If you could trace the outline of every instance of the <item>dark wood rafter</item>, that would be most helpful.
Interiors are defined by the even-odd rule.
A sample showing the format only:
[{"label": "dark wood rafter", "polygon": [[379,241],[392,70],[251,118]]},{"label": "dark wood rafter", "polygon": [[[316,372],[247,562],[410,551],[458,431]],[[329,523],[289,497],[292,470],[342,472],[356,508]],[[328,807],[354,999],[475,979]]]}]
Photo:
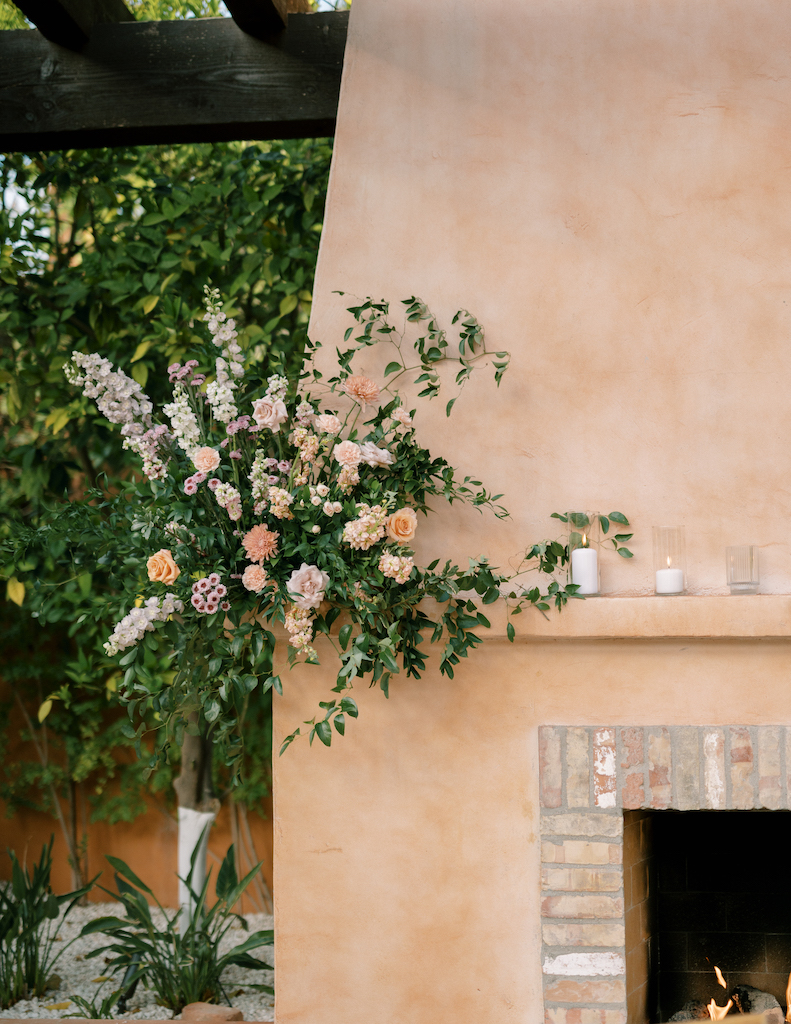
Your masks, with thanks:
[{"label": "dark wood rafter", "polygon": [[233,19],[219,18],[161,22],[96,23],[79,54],[52,43],[38,31],[0,31],[0,151],[32,151],[122,145],[332,136],[334,132],[348,21],[347,11],[318,14],[289,14],[287,29],[262,40],[242,31]]},{"label": "dark wood rafter", "polygon": [[135,21],[134,15],[121,0],[14,0],[22,12],[37,28],[46,39],[68,49],[79,50],[87,43],[94,27],[99,24]]}]

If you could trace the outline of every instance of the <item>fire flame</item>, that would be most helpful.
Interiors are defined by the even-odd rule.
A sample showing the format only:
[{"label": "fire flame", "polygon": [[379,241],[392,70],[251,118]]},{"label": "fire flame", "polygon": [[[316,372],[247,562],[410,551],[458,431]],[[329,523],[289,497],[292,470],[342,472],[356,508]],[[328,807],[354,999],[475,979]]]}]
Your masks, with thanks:
[{"label": "fire flame", "polygon": [[667,556],[667,567],[670,568],[671,566],[671,557],[669,556]]},{"label": "fire flame", "polygon": [[786,995],[787,1009],[785,1017],[786,1022],[791,1022],[791,973],[789,977],[786,990]]},{"label": "fire flame", "polygon": [[708,1011],[711,1020],[722,1020],[727,1016],[733,1004],[733,1000],[729,999],[727,1004],[723,1007],[718,1006],[713,998],[708,1005]]},{"label": "fire flame", "polygon": [[[729,999],[727,1004],[723,1007],[718,1006],[713,998],[712,998],[707,1008],[711,1020],[722,1020],[728,1015],[729,1011],[733,1005],[733,1000]],[[727,990],[727,984],[719,967],[714,965],[714,969],[718,983]],[[671,560],[668,557],[668,565]],[[789,982],[791,985],[791,978]]]},{"label": "fire flame", "polygon": [[587,537],[586,533],[583,533],[582,538],[581,546],[584,548],[589,546],[588,545]]}]

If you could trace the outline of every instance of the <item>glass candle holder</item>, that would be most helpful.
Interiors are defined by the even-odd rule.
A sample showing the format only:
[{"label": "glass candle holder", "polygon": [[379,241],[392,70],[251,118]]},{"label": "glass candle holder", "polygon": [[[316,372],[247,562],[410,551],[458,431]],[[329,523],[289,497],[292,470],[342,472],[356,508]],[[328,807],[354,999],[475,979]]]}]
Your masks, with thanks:
[{"label": "glass candle holder", "polygon": [[728,546],[726,550],[726,571],[727,581],[732,595],[739,594],[754,594],[758,591],[759,580],[758,548],[754,546]]},{"label": "glass candle holder", "polygon": [[588,596],[598,594],[600,587],[599,578],[598,551],[601,535],[599,514],[594,512],[567,512],[570,582],[578,586],[577,594]]},{"label": "glass candle holder", "polygon": [[653,527],[654,566],[655,570],[655,594],[666,596],[684,594],[686,564],[684,527]]}]

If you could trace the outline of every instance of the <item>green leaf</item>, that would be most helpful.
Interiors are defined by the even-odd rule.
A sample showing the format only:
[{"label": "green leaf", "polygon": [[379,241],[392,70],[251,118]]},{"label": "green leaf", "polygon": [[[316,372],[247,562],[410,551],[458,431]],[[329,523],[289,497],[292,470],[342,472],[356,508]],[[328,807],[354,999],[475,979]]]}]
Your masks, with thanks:
[{"label": "green leaf", "polygon": [[318,737],[325,746],[330,746],[332,737],[331,734],[331,729],[328,721],[324,720],[315,724],[315,732]]},{"label": "green leaf", "polygon": [[602,531],[605,535],[608,533],[610,524],[609,518],[601,514],[599,517]]},{"label": "green leaf", "polygon": [[629,521],[622,513],[618,512],[610,512],[609,518],[613,521],[622,525],[629,525]]},{"label": "green leaf", "polygon": [[633,532],[628,534],[616,534],[614,539],[619,542],[627,542],[634,536]]},{"label": "green leaf", "polygon": [[346,650],[353,630],[353,625],[349,623],[342,627],[339,632],[339,642],[342,650]]},{"label": "green leaf", "polygon": [[148,351],[152,344],[152,340],[147,340],[139,343],[136,348],[130,363],[134,363],[144,356]]},{"label": "green leaf", "polygon": [[450,416],[452,409],[457,399],[455,398],[450,400],[447,404],[446,409],[446,417]]},{"label": "green leaf", "polygon": [[402,364],[396,361],[391,361],[386,367],[384,373],[385,378],[389,375],[402,369]]},{"label": "green leaf", "polygon": [[210,257],[217,262],[221,262],[222,258],[222,253],[217,244],[209,240],[203,239],[200,242],[200,247],[206,255]]},{"label": "green leaf", "polygon": [[105,855],[107,860],[118,874],[132,883],[145,892],[154,896],[152,892],[124,862],[118,858],[109,855]]},{"label": "green leaf", "polygon": [[508,621],[506,629],[507,633],[507,637],[510,642],[513,642],[515,638],[515,629],[512,623]]},{"label": "green leaf", "polygon": [[216,894],[218,899],[222,899],[231,892],[238,882],[234,859],[234,847],[233,843],[229,848],[218,872],[215,888]]},{"label": "green leaf", "polygon": [[618,553],[621,557],[628,558],[632,558],[633,554],[630,550],[624,547],[618,547]]},{"label": "green leaf", "polygon": [[279,304],[279,311],[281,316],[286,315],[294,310],[298,303],[298,298],[296,294],[292,294],[284,297]]}]

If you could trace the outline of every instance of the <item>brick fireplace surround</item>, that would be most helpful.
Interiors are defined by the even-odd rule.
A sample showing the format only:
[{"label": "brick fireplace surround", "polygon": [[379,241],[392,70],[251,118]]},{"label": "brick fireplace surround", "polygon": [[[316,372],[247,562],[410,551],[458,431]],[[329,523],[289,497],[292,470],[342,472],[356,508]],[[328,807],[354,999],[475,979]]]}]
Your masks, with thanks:
[{"label": "brick fireplace surround", "polygon": [[545,1024],[622,1024],[647,1020],[648,977],[652,958],[649,888],[651,850],[647,834],[651,810],[782,810],[791,807],[791,728],[771,725],[730,727],[660,726],[542,727],[539,732],[540,757],[542,926]]}]

